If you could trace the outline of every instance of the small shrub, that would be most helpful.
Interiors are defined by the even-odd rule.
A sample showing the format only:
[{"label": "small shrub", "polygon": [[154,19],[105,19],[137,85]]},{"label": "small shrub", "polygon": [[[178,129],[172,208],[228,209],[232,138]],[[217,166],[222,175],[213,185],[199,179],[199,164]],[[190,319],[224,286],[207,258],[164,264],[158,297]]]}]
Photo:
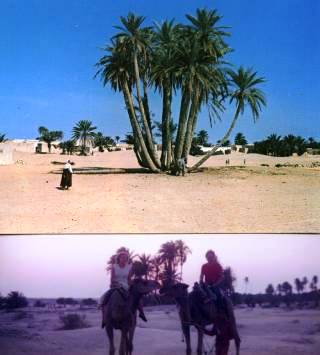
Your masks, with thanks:
[{"label": "small shrub", "polygon": [[7,310],[11,310],[19,308],[23,308],[28,306],[28,302],[25,296],[17,291],[11,291],[5,299],[5,307]]},{"label": "small shrub", "polygon": [[80,316],[79,314],[75,313],[71,314],[69,314],[62,316],[60,316],[60,321],[61,321],[63,325],[61,329],[64,330],[71,330],[85,328],[89,327],[89,325],[86,320],[86,316],[84,315]]},{"label": "small shrub", "polygon": [[225,155],[230,154],[231,154],[231,149],[227,149],[226,151],[225,149]]},{"label": "small shrub", "polygon": [[20,320],[28,318],[31,319],[29,318],[33,318],[33,315],[32,314],[28,314],[28,313],[24,311],[20,311],[16,313],[13,319],[14,320]]},{"label": "small shrub", "polygon": [[40,300],[38,300],[34,303],[34,307],[44,308],[46,305],[45,303]]},{"label": "small shrub", "polygon": [[264,164],[259,164],[262,166],[269,167],[269,164],[268,164],[262,163]]},{"label": "small shrub", "polygon": [[195,156],[199,155],[203,155],[205,154],[200,147],[196,145],[192,145],[190,151],[190,155]]},{"label": "small shrub", "polygon": [[86,298],[88,299],[84,299],[81,301],[81,305],[86,306],[95,306],[97,305],[97,301],[91,298]]},{"label": "small shrub", "polygon": [[213,155],[224,155],[223,151],[220,150],[215,152],[214,153]]}]

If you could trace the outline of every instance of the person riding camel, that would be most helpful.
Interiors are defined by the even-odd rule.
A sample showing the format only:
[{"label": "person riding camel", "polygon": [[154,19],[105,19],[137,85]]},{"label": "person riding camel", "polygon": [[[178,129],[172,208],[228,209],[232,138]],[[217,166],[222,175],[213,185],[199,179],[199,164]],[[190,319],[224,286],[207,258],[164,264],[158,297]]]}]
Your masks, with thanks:
[{"label": "person riding camel", "polygon": [[[115,289],[119,288],[123,288],[124,290],[129,291],[131,285],[134,281],[134,273],[129,258],[129,254],[124,249],[118,253],[116,257],[116,262],[112,266],[111,273],[110,288],[107,292],[103,294],[100,301],[100,305],[107,304],[109,300],[111,295]],[[147,319],[144,313],[142,304],[140,301],[138,308],[139,316],[143,321],[147,322]]]},{"label": "person riding camel", "polygon": [[214,251],[208,250],[206,254],[207,263],[203,264],[201,268],[200,279],[200,286],[205,292],[207,296],[206,302],[214,301],[217,307],[221,310],[225,310],[227,316],[230,322],[234,338],[240,339],[237,328],[235,318],[233,307],[231,300],[224,294],[221,288],[221,285],[224,279],[224,271]]},{"label": "person riding camel", "polygon": [[200,278],[200,284],[205,292],[208,294],[209,299],[216,300],[217,305],[220,306],[222,305],[222,293],[220,287],[219,289],[219,284],[223,281],[224,277],[223,273],[223,269],[217,258],[216,254],[212,250],[208,250],[206,254],[207,263],[202,265],[201,269]]}]

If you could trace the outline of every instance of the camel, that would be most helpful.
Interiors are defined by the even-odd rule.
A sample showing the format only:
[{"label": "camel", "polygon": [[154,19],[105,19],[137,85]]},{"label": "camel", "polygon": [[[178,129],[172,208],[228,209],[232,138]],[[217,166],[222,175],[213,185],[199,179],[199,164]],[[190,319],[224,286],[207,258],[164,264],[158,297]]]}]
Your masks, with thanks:
[{"label": "camel", "polygon": [[[197,329],[198,336],[197,349],[197,355],[203,355],[203,335],[216,336],[215,347],[215,351],[216,355],[228,355],[230,340],[234,339],[236,347],[236,354],[240,355],[240,338],[237,330],[236,323],[233,312],[218,309],[213,300],[205,299],[204,292],[196,283],[193,291],[188,293],[188,284],[179,283],[174,285],[163,287],[160,291],[160,293],[174,298],[178,306],[182,330],[186,344],[186,355],[191,355],[190,327],[193,326]],[[232,309],[231,301],[226,297],[227,309]],[[205,328],[208,326],[214,326],[213,330],[210,331]]]},{"label": "camel", "polygon": [[142,296],[147,294],[154,290],[158,285],[156,281],[138,279],[132,284],[129,291],[122,288],[115,288],[107,303],[102,305],[103,323],[103,328],[105,326],[110,346],[109,355],[114,355],[116,351],[114,341],[114,329],[121,330],[121,338],[119,350],[119,355],[131,355],[133,352],[133,340],[136,324],[136,319],[137,309]]}]

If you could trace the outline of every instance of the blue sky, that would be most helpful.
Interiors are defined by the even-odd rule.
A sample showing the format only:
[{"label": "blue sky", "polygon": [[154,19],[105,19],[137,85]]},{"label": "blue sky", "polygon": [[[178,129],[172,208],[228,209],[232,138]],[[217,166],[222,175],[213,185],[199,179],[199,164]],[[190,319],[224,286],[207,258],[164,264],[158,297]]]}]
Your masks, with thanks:
[{"label": "blue sky", "polygon": [[[259,73],[267,78],[267,82],[263,87],[269,104],[255,125],[248,113],[243,116],[235,129],[234,134],[240,131],[244,133],[250,142],[261,139],[274,132],[283,135],[290,133],[320,139],[319,101],[320,97],[319,65],[320,48],[317,36],[320,2],[316,0],[214,0],[163,1],[129,0],[114,1],[108,0],[27,0],[2,0],[0,6],[1,19],[0,26],[0,131],[10,138],[36,138],[39,125],[54,129],[63,130],[67,139],[75,123],[81,119],[90,119],[106,136],[124,135],[130,128],[121,94],[112,92],[109,87],[104,88],[99,80],[92,80],[95,73],[94,65],[103,53],[99,48],[104,45],[115,32],[112,26],[118,24],[120,16],[132,11],[147,17],[146,23],[172,18],[184,22],[184,15],[194,13],[197,7],[217,8],[224,17],[222,24],[230,26],[232,35],[228,42],[235,51],[229,59],[237,65],[253,66]],[[210,128],[207,112],[204,108],[200,116],[198,129],[207,129],[212,143],[220,138],[230,121],[233,111],[228,109],[221,122]],[[161,110],[161,101],[154,95],[151,100],[153,112],[158,120]],[[172,112],[177,113],[178,107],[176,102]]]}]

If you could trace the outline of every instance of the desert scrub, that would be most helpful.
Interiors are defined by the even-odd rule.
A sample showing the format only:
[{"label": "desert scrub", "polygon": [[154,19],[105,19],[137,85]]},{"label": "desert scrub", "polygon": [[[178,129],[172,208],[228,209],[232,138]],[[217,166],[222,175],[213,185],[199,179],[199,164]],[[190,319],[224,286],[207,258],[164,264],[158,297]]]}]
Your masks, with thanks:
[{"label": "desert scrub", "polygon": [[86,320],[86,316],[84,315],[80,315],[76,313],[71,313],[73,314],[69,314],[61,316],[60,317],[60,321],[61,321],[63,325],[59,330],[71,330],[84,328],[88,328],[90,326],[89,325]]}]

